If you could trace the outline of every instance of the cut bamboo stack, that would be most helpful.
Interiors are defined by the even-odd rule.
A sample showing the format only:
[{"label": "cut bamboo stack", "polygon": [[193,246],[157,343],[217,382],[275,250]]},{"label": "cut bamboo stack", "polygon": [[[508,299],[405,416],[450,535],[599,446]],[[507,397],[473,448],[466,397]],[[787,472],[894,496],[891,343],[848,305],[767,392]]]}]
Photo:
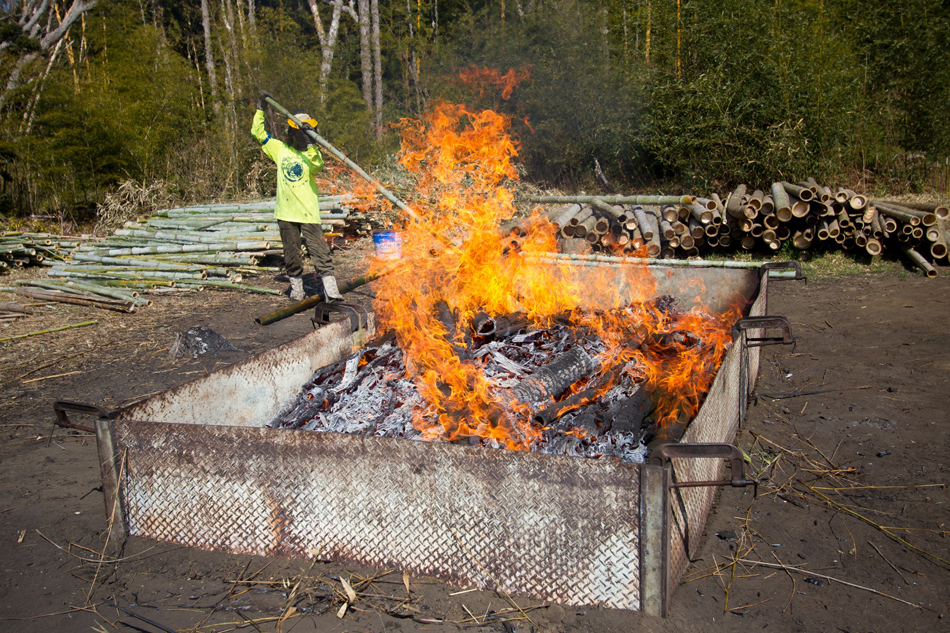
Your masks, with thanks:
[{"label": "cut bamboo stack", "polygon": [[[946,204],[903,203],[872,199],[843,188],[833,190],[809,178],[801,182],[774,182],[767,188],[753,189],[741,184],[722,198],[716,193],[689,204],[643,205],[614,205],[588,196],[578,197],[576,203],[556,209],[548,214],[562,242],[562,251],[576,252],[578,239],[587,242],[587,250],[668,259],[700,256],[710,252],[761,251],[774,254],[789,245],[805,260],[814,251],[839,249],[878,255],[889,247],[902,254],[932,277],[937,273],[926,259],[939,260],[949,256],[945,222],[950,212]],[[559,196],[558,201],[569,202],[569,198]]]},{"label": "cut bamboo stack", "polygon": [[[164,210],[135,222],[128,222],[108,238],[86,241],[73,250],[66,261],[58,262],[51,266],[48,273],[50,277],[69,281],[72,288],[112,287],[121,290],[146,290],[199,289],[205,287],[229,288],[279,295],[277,290],[243,284],[245,276],[278,270],[282,262],[282,246],[276,220],[273,216],[274,200],[254,203],[206,205]],[[350,205],[356,201],[352,195],[320,197],[320,205],[324,231],[334,236],[349,237],[369,235],[377,224],[364,214],[354,211]]]}]

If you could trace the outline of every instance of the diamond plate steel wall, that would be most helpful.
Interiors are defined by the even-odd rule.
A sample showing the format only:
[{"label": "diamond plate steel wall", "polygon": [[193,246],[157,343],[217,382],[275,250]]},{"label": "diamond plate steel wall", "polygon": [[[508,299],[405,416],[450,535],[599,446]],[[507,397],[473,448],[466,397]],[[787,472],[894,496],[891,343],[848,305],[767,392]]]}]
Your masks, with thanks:
[{"label": "diamond plate steel wall", "polygon": [[[753,389],[758,371],[760,348],[734,345],[726,355],[701,409],[692,421],[680,441],[684,443],[732,443],[738,431],[745,404]],[[705,528],[706,521],[718,491],[716,487],[673,488],[670,493],[671,530],[669,587],[677,586],[691,559],[697,554]],[[723,478],[724,460],[720,459],[671,459],[673,482],[709,481]],[[762,316],[766,314],[768,276],[764,275],[757,298],[750,308],[748,316]],[[760,337],[764,335],[763,330],[748,330],[748,337]]]},{"label": "diamond plate steel wall", "polygon": [[[238,553],[324,559],[399,569],[461,585],[495,589],[560,603],[664,612],[667,598],[696,550],[714,494],[713,489],[679,489],[670,493],[671,519],[655,516],[667,504],[665,487],[656,485],[655,467],[444,444],[261,428],[293,395],[316,368],[342,358],[362,342],[342,323],[328,326],[296,341],[117,412],[117,420],[102,423],[100,447],[115,458],[122,518],[129,534],[197,547]],[[729,351],[706,401],[682,441],[731,441],[739,424],[740,370],[747,366],[754,381],[759,351],[734,348]],[[716,297],[738,296],[751,301],[758,289],[757,271],[724,271],[720,277],[707,271],[661,270],[664,288],[695,294],[698,285],[714,283]],[[716,460],[676,461],[673,468],[677,480],[712,479],[721,467]],[[750,311],[753,315],[765,313],[764,283]]]},{"label": "diamond plate steel wall", "polygon": [[124,497],[129,534],[197,547],[246,554],[325,559],[388,568],[407,569],[414,575],[430,575],[455,584],[495,589],[573,605],[592,604],[624,609],[639,608],[639,465],[431,443],[302,431],[185,425],[119,420],[113,425],[116,450],[126,458]]}]

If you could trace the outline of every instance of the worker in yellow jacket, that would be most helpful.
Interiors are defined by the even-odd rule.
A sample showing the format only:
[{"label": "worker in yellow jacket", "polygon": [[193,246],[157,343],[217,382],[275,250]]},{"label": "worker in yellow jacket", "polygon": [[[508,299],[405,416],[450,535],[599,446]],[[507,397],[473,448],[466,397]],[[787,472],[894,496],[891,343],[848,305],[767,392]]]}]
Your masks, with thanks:
[{"label": "worker in yellow jacket", "polygon": [[301,122],[302,130],[289,118],[286,143],[272,137],[266,132],[264,112],[268,106],[266,98],[271,96],[262,90],[258,100],[258,106],[253,119],[252,134],[261,143],[263,152],[277,164],[277,197],[275,211],[282,242],[286,272],[290,280],[290,300],[301,301],[305,296],[302,279],[303,269],[301,237],[309,250],[317,276],[322,281],[324,298],[328,301],[342,301],[333,270],[329,247],[322,231],[317,186],[313,176],[323,168],[323,158],[306,133],[318,123],[306,113],[298,113],[294,116]]}]

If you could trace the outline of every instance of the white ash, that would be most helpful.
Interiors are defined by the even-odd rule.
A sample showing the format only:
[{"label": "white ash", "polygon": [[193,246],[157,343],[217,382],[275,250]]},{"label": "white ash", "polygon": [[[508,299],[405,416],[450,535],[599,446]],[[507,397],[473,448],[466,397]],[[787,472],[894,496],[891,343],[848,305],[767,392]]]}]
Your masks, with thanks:
[{"label": "white ash", "polygon": [[[377,347],[362,350],[331,369],[323,368],[305,385],[300,397],[268,426],[280,428],[367,435],[381,437],[421,439],[422,433],[412,425],[415,418],[434,420],[438,413],[422,396],[411,379],[407,378],[405,353],[391,340]],[[483,341],[471,353],[505,409],[505,394],[527,377],[576,345],[592,356],[606,356],[606,346],[594,334],[576,342],[574,333],[564,325],[545,329],[536,329],[499,340]],[[598,433],[596,429],[582,426],[575,432],[572,428],[582,409],[563,416],[556,425],[559,430],[546,429],[530,449],[536,452],[590,458],[608,458],[628,462],[642,462],[646,451],[638,436],[631,433]],[[630,396],[637,387],[627,379],[597,400],[607,405]],[[502,444],[490,437],[477,442],[484,447],[503,448]],[[545,407],[549,402],[532,403],[533,410]]]}]

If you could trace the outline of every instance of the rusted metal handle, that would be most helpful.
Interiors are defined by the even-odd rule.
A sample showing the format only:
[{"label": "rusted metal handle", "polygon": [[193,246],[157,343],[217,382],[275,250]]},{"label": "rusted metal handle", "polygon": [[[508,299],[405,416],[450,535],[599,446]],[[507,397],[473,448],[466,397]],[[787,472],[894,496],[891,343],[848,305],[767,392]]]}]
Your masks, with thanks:
[{"label": "rusted metal handle", "polygon": [[92,433],[96,433],[96,428],[72,422],[68,417],[67,412],[82,413],[108,419],[112,417],[112,413],[96,405],[60,400],[55,402],[53,406],[57,420],[56,424],[61,427],[66,428],[70,428]]},{"label": "rusted metal handle", "polygon": [[744,487],[752,485],[754,489],[754,496],[757,496],[757,481],[750,479],[746,479],[743,464],[744,456],[740,449],[732,444],[716,443],[664,443],[656,446],[653,450],[652,456],[666,459],[679,458],[717,458],[730,460],[731,479],[687,482],[675,482],[670,484],[670,488],[693,487],[720,486]]},{"label": "rusted metal handle", "polygon": [[792,277],[776,277],[776,279],[786,280],[788,279],[799,280],[803,280],[807,282],[807,278],[804,274],[800,262],[796,261],[785,261],[783,262],[768,262],[763,264],[759,267],[760,275],[765,275],[774,270],[794,270],[796,276]]},{"label": "rusted metal handle", "polygon": [[738,339],[740,332],[752,329],[771,329],[780,328],[782,332],[782,337],[760,337],[752,338],[745,336],[745,347],[756,347],[779,344],[796,345],[799,338],[792,336],[790,322],[785,316],[770,316],[744,317],[737,320],[732,329],[733,339]]}]

